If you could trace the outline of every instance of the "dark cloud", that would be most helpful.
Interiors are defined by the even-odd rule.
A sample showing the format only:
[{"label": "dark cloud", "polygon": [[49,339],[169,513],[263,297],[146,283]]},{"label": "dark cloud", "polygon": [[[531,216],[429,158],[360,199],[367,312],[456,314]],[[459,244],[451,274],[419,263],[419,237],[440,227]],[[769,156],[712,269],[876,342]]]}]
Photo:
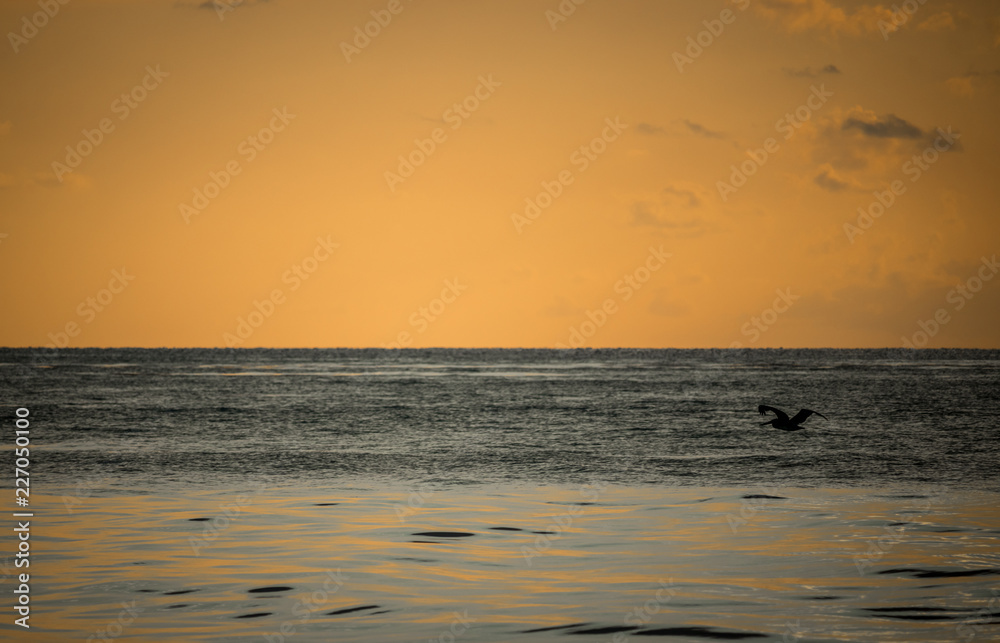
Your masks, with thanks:
[{"label": "dark cloud", "polygon": [[690,131],[698,135],[708,138],[723,138],[722,133],[713,131],[698,123],[686,119],[682,122]]},{"label": "dark cloud", "polygon": [[705,222],[697,217],[681,219],[663,212],[664,208],[647,202],[634,202],[631,208],[632,216],[632,224],[638,226],[649,226],[657,228],[674,236],[685,238],[691,238],[701,236],[705,231]]},{"label": "dark cloud", "polygon": [[695,192],[690,190],[675,188],[671,186],[663,189],[664,194],[672,196],[670,200],[679,202],[686,207],[691,208],[699,207],[701,204],[701,200]]},{"label": "dark cloud", "polygon": [[840,192],[844,190],[848,187],[848,184],[832,176],[828,170],[825,170],[814,178],[814,182],[820,187],[831,192]]},{"label": "dark cloud", "polygon": [[878,138],[891,138],[918,139],[926,135],[921,129],[893,114],[889,114],[884,117],[877,118],[873,121],[866,121],[851,117],[845,120],[842,125],[842,130],[857,129],[867,136]]},{"label": "dark cloud", "polygon": [[801,33],[813,30],[827,33],[832,36],[871,37],[878,36],[883,37],[886,22],[892,24],[894,17],[894,9],[878,4],[872,6],[866,3],[856,7],[841,7],[842,1],[832,2],[828,0],[754,0],[756,12],[780,24],[790,33]]},{"label": "dark cloud", "polygon": [[657,214],[653,212],[650,204],[646,202],[636,202],[632,205],[631,210],[633,217],[633,223],[636,225],[659,225],[660,220]]},{"label": "dark cloud", "polygon": [[178,3],[176,6],[189,7],[193,6],[199,9],[207,9],[219,11],[219,10],[226,11],[235,9],[242,6],[246,6],[268,2],[268,0],[206,0],[196,5]]},{"label": "dark cloud", "polygon": [[829,64],[817,70],[811,67],[807,67],[799,69],[791,69],[787,68],[784,70],[786,74],[792,77],[810,78],[814,78],[824,74],[840,74],[841,70],[836,66],[832,64]]}]

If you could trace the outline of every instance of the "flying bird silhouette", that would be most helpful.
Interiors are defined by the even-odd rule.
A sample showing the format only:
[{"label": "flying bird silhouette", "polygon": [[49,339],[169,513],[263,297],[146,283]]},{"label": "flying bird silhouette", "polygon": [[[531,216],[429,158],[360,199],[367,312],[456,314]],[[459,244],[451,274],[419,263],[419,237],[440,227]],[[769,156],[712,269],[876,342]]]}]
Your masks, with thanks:
[{"label": "flying bird silhouette", "polygon": [[774,428],[786,431],[794,431],[806,428],[800,425],[813,414],[828,419],[820,413],[807,409],[801,409],[794,417],[790,418],[786,413],[779,409],[770,406],[760,405],[757,409],[761,415],[766,415],[768,411],[773,412],[777,417],[767,422],[762,423],[761,426],[771,425]]}]

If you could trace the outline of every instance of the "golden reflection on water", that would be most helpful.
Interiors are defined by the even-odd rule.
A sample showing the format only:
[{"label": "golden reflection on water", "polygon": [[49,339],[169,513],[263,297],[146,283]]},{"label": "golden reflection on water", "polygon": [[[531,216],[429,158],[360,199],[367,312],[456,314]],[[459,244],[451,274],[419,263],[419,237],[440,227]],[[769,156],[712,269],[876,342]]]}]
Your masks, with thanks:
[{"label": "golden reflection on water", "polygon": [[[291,488],[153,495],[99,492],[32,497],[31,641],[109,638],[126,641],[198,640],[391,641],[438,639],[442,633],[461,631],[456,641],[553,640],[563,633],[520,634],[527,629],[587,622],[595,626],[716,627],[787,638],[793,629],[806,641],[819,634],[829,640],[954,640],[960,621],[927,622],[875,618],[865,609],[897,605],[975,610],[988,604],[1000,575],[927,579],[877,572],[892,569],[999,569],[996,495],[979,494],[902,498],[856,490],[781,490],[779,498],[743,499],[743,489],[518,486],[421,490],[402,487],[295,490]],[[473,532],[471,537],[414,536],[418,532]],[[994,624],[983,630],[982,641],[999,634]],[[267,586],[291,587],[288,591],[249,592]],[[328,612],[372,605],[379,606],[333,615]],[[3,630],[17,634],[8,617]]]}]

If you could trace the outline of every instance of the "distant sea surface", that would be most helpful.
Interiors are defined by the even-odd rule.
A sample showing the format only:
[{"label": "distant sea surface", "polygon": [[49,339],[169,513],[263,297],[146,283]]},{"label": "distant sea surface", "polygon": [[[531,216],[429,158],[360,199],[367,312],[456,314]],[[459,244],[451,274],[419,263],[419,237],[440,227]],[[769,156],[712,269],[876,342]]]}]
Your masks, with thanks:
[{"label": "distant sea surface", "polygon": [[[780,482],[805,487],[903,486],[936,483],[962,488],[1000,490],[1000,351],[759,350],[755,351],[671,350],[411,350],[66,350],[31,357],[30,350],[0,350],[0,374],[11,405],[30,405],[44,432],[44,454],[35,473],[55,482],[90,475],[109,476],[126,488],[217,485],[252,473],[263,480],[320,486],[350,476],[454,484],[493,482],[575,483],[598,480],[620,484],[721,485]],[[826,415],[808,419],[807,430],[789,433],[759,426],[758,404],[777,406],[792,415],[804,406]]]},{"label": "distant sea surface", "polygon": [[[29,408],[31,424],[32,630],[16,628],[12,611],[0,623],[0,637],[18,640],[375,641],[698,641],[736,639],[783,641],[984,641],[1000,639],[1000,352],[971,350],[346,350],[0,349],[4,450],[13,450],[14,409]],[[757,405],[819,411],[796,433],[762,427]],[[12,477],[2,482],[13,510]]]}]

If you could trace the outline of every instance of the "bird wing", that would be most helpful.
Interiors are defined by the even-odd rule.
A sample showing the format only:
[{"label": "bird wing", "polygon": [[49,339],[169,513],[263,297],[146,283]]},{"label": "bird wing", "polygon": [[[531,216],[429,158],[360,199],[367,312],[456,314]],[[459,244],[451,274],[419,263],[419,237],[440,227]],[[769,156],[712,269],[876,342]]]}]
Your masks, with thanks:
[{"label": "bird wing", "polygon": [[807,409],[801,409],[791,420],[792,424],[797,424],[802,422],[806,420],[811,415],[815,414],[826,419],[828,419],[820,413]]},{"label": "bird wing", "polygon": [[774,413],[778,418],[786,421],[789,419],[787,414],[781,410],[773,407],[764,405],[760,405],[758,408],[760,415],[766,415],[769,410]]}]

